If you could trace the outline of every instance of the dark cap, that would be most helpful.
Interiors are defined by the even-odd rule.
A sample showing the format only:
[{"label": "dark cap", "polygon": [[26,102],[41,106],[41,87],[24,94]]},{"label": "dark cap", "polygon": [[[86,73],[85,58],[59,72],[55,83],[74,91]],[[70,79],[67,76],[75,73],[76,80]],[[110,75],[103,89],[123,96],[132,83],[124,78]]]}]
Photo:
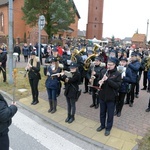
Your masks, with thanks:
[{"label": "dark cap", "polygon": [[51,62],[57,62],[57,58],[56,57],[52,57]]},{"label": "dark cap", "polygon": [[126,58],[121,58],[120,61],[124,61],[128,62],[128,59]]},{"label": "dark cap", "polygon": [[35,55],[37,54],[33,51],[32,53],[31,51],[31,55]]},{"label": "dark cap", "polygon": [[54,52],[58,52],[58,50],[55,46],[52,50]]},{"label": "dark cap", "polygon": [[71,68],[77,68],[78,67],[77,63],[73,62],[71,62],[69,68],[73,69]]},{"label": "dark cap", "polygon": [[119,59],[115,57],[110,57],[108,60],[108,62],[112,62],[117,65],[118,65],[119,61]]},{"label": "dark cap", "polygon": [[131,55],[132,56],[137,56],[137,53],[136,52],[132,52]]},{"label": "dark cap", "polygon": [[97,56],[96,58],[95,56],[95,61],[101,61],[101,58]]}]

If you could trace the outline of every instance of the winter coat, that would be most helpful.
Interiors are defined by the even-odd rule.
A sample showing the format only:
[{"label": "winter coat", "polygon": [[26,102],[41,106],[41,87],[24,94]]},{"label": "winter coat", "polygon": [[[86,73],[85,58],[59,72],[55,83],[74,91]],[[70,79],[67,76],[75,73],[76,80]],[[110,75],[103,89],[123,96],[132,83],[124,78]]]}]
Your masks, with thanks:
[{"label": "winter coat", "polygon": [[136,61],[134,61],[129,64],[128,65],[128,66],[131,70],[132,75],[132,79],[131,79],[130,83],[136,83],[138,78],[138,74],[141,64],[137,59]]},{"label": "winter coat", "polygon": [[20,55],[21,54],[21,50],[19,46],[15,46],[14,49],[14,53],[18,53]]},{"label": "winter coat", "polygon": [[[105,82],[104,80],[104,83],[103,83],[99,92],[99,98],[104,101],[107,102],[114,102],[116,98],[116,97],[118,94],[119,87],[121,86],[121,73],[118,71],[117,70],[116,66],[113,70],[109,70],[107,74],[108,78]],[[105,68],[100,74],[99,80],[101,80],[106,72]]]},{"label": "winter coat", "polygon": [[[68,82],[65,82],[65,90],[64,95],[69,98],[73,100],[77,99],[76,98],[76,94],[79,88],[80,79],[80,75],[79,71],[77,71],[71,74],[74,75],[72,77],[68,77],[69,81],[68,79]],[[65,81],[65,80],[67,77],[68,76],[64,75],[60,78],[64,81]]]},{"label": "winter coat", "polygon": [[[30,63],[32,66],[33,67],[29,70],[28,75],[29,79],[41,79],[40,70],[40,65],[39,58],[37,57],[33,60],[32,58],[30,62]],[[36,61],[36,66],[33,65],[33,61]]]},{"label": "winter coat", "polygon": [[47,71],[49,74],[45,82],[45,84],[46,88],[51,89],[58,89],[59,87],[59,82],[60,80],[58,76],[56,75],[57,76],[52,76],[50,75],[56,74],[61,72],[61,68],[60,70],[59,66],[55,72],[53,72],[50,66],[47,68]]},{"label": "winter coat", "polygon": [[1,53],[0,54],[0,62],[3,64],[0,66],[5,67],[6,67],[7,57],[7,53],[3,52]]},{"label": "winter coat", "polygon": [[119,89],[119,92],[122,93],[127,93],[128,88],[130,81],[131,83],[132,77],[132,73],[130,68],[128,67],[126,67],[125,75],[122,79],[121,85]]},{"label": "winter coat", "polygon": [[25,46],[22,48],[22,52],[24,56],[28,56],[29,54],[29,48],[26,46]]},{"label": "winter coat", "polygon": [[7,134],[9,130],[8,129],[9,126],[11,125],[12,121],[11,119],[17,111],[17,107],[14,105],[8,106],[8,105],[3,96],[0,94],[0,133],[5,133]]}]

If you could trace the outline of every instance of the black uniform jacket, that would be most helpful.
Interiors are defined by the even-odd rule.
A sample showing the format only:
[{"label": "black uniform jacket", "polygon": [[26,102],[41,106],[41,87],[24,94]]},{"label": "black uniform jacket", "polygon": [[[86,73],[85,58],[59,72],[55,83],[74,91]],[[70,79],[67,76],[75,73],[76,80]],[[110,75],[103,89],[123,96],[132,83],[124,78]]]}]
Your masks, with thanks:
[{"label": "black uniform jacket", "polygon": [[[69,79],[67,83],[65,82],[65,90],[64,95],[69,98],[71,99],[75,99],[76,97],[76,93],[78,90],[79,89],[80,75],[79,71],[77,71],[73,73],[72,72],[73,76],[71,77],[69,77]],[[67,77],[66,74],[65,76],[64,74],[61,78],[64,82]]]},{"label": "black uniform jacket", "polygon": [[[41,79],[40,70],[40,62],[37,62],[37,66],[35,67],[33,66],[29,71],[28,75],[29,79]],[[33,61],[31,58],[31,65],[33,65]]]},{"label": "black uniform jacket", "polygon": [[0,133],[6,133],[8,132],[8,128],[10,125],[12,121],[11,120],[11,119],[17,111],[17,107],[15,105],[11,105],[9,108],[8,105],[3,96],[0,94]]},{"label": "black uniform jacket", "polygon": [[[112,69],[114,70],[109,70],[107,74],[108,78],[105,82],[104,80],[104,84],[102,84],[101,89],[99,93],[99,95],[100,99],[107,102],[114,101],[115,101],[116,96],[118,95],[118,91],[121,84],[121,73],[117,71],[117,68]],[[100,75],[100,78],[98,79],[102,79],[102,78],[106,72],[106,70],[103,70]]]}]

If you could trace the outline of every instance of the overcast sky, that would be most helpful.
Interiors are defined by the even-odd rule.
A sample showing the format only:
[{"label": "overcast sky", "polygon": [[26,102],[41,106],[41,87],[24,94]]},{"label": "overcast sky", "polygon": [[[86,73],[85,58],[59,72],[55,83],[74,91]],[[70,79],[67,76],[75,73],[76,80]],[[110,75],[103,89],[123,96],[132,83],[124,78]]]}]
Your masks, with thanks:
[{"label": "overcast sky", "polygon": [[[132,37],[133,35],[137,30],[138,28],[138,33],[146,34],[147,28],[147,24],[148,18],[150,21],[150,0],[104,0],[104,4],[103,21],[103,37],[112,37],[114,34],[115,38],[117,38]],[[88,1],[90,0],[74,0],[75,4],[77,8],[81,18],[79,21],[78,28],[81,30],[86,30],[87,19],[88,13]],[[150,29],[148,25],[148,40],[150,40]]]}]

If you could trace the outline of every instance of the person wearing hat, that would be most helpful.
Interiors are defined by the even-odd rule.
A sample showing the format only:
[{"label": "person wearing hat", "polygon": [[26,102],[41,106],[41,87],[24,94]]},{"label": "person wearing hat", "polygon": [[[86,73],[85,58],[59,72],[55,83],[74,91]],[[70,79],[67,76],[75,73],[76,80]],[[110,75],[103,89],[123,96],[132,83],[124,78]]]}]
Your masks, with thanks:
[{"label": "person wearing hat", "polygon": [[125,104],[129,104],[130,107],[134,107],[133,106],[135,95],[135,88],[138,78],[138,74],[141,64],[138,60],[137,58],[137,54],[136,52],[132,52],[131,55],[131,59],[130,57],[128,66],[131,70],[132,74],[132,80],[130,81],[131,85],[131,89],[129,93],[127,93]]},{"label": "person wearing hat", "polygon": [[100,72],[99,79],[99,87],[101,88],[99,91],[100,109],[100,123],[101,123],[100,127],[97,128],[97,132],[99,132],[105,129],[105,136],[107,136],[109,135],[113,125],[114,112],[115,108],[115,104],[116,98],[118,95],[118,91],[121,84],[121,74],[118,70],[117,72],[118,59],[114,57],[110,57],[108,60],[107,65],[107,69],[105,69]]},{"label": "person wearing hat", "polygon": [[59,78],[60,74],[59,73],[61,72],[61,68],[59,66],[59,62],[58,62],[56,57],[52,57],[51,61],[51,65],[48,66],[47,71],[47,78],[45,82],[46,89],[47,89],[49,104],[50,108],[49,108],[48,112],[53,114],[54,113],[57,111],[57,94],[59,86],[60,79]]},{"label": "person wearing hat", "polygon": [[128,62],[127,58],[121,58],[120,63],[120,64],[121,65],[117,66],[117,70],[121,73],[121,76],[122,80],[121,85],[119,89],[118,98],[116,101],[116,109],[114,113],[114,115],[116,115],[118,117],[122,116],[121,115],[122,109],[124,104],[124,100],[127,93],[128,91],[129,93],[129,90],[130,84],[129,84],[132,79],[132,75],[131,70],[128,66]]},{"label": "person wearing hat", "polygon": [[6,65],[7,59],[7,55],[2,49],[1,47],[0,50],[0,74],[2,71],[3,77],[3,82],[6,82]]},{"label": "person wearing hat", "polygon": [[[91,86],[98,86],[98,79],[100,72],[105,68],[101,66],[101,58],[99,57],[95,57],[95,59],[93,63],[91,65],[87,73],[87,77]],[[92,95],[92,101],[93,101],[91,105],[90,104],[91,109],[93,106],[96,110],[99,106],[99,98],[97,96],[97,89],[91,87]]]},{"label": "person wearing hat", "polygon": [[39,96],[38,85],[40,78],[41,80],[40,69],[40,63],[39,59],[36,55],[35,52],[31,52],[31,57],[25,69],[28,73],[28,76],[31,89],[32,95],[33,100],[32,100],[31,104],[33,105],[37,105],[35,104],[39,103],[38,96]]},{"label": "person wearing hat", "polygon": [[80,74],[78,70],[78,66],[77,63],[73,62],[71,62],[70,67],[69,66],[72,77],[66,76],[64,73],[61,77],[61,78],[65,83],[65,90],[64,94],[66,97],[67,105],[67,109],[68,115],[65,121],[66,122],[71,123],[75,120],[76,106],[76,100],[77,102],[76,95],[76,90],[77,92],[79,88],[80,78]]}]

